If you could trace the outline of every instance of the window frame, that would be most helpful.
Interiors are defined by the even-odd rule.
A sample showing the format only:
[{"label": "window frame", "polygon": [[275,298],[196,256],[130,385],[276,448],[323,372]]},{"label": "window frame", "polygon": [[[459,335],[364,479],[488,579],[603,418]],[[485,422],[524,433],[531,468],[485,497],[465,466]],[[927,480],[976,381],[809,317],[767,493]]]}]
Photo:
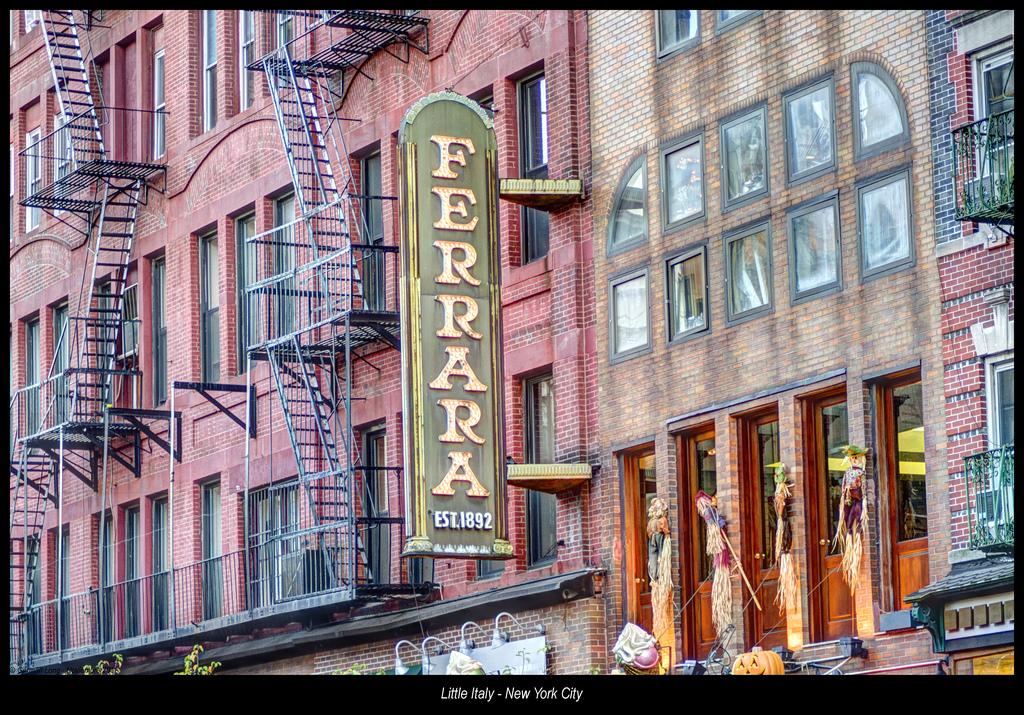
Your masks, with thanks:
[{"label": "window frame", "polygon": [[63,111],[58,111],[54,116],[54,134],[53,181],[59,180],[70,174],[73,168],[73,158],[70,132],[67,128],[67,123]]},{"label": "window frame", "polygon": [[150,317],[152,329],[152,354],[151,365],[153,377],[153,405],[157,406],[166,402],[168,395],[166,302],[166,258],[162,255],[151,260],[151,304]]},{"label": "window frame", "polygon": [[[40,154],[41,146],[36,149],[36,156],[26,155],[25,188],[26,198],[41,190],[44,182],[43,173],[43,160]],[[25,206],[25,233],[31,232],[39,228],[42,222],[41,209],[37,207]],[[38,143],[41,138],[41,127],[37,127],[26,133],[26,151],[34,144]],[[29,169],[34,166],[34,171]],[[34,218],[34,224],[30,219]]]},{"label": "window frame", "polygon": [[[210,257],[209,255],[211,242],[219,242],[218,232],[214,230],[199,236],[200,319],[201,377],[202,382],[218,382],[220,378],[220,365],[221,361],[219,341],[220,304],[219,267],[220,256],[219,245],[217,247],[217,308],[211,308],[210,301],[212,294],[208,278]],[[216,341],[211,341],[211,331],[209,327],[213,319],[212,314],[215,309],[218,326]]]},{"label": "window frame", "polygon": [[[861,61],[850,64],[851,82],[851,118],[852,122],[855,163],[895,150],[907,148],[910,144],[910,127],[904,98],[895,81],[885,69],[873,62]],[[881,80],[889,90],[898,105],[903,131],[899,134],[864,148],[861,134],[858,84],[862,74],[871,74]]]},{"label": "window frame", "polygon": [[42,22],[42,11],[37,9],[30,10],[22,10],[25,28],[25,34],[32,32],[35,28],[41,26]]},{"label": "window frame", "polygon": [[[645,152],[630,161],[622,175],[612,201],[607,230],[606,251],[608,257],[619,254],[646,243],[649,239],[648,214],[648,195],[647,156]],[[639,170],[642,174],[642,185],[644,213],[643,230],[643,236],[615,243],[615,234],[616,220],[622,198],[632,177]]]},{"label": "window frame", "polygon": [[[251,94],[248,83],[250,73],[246,66],[256,59],[255,55],[257,48],[257,20],[253,10],[247,10],[239,9],[238,14],[238,30],[239,98],[239,112],[244,111],[254,106],[257,86],[254,78]],[[245,30],[247,18],[250,22],[252,33],[247,42]]]},{"label": "window frame", "polygon": [[721,16],[722,10],[715,10],[715,32],[716,36],[727,32],[744,23],[748,20],[761,15],[763,11],[762,9],[751,9],[743,11],[741,15],[722,21]]},{"label": "window frame", "polygon": [[[681,230],[688,225],[705,219],[707,215],[706,166],[704,136],[704,129],[690,133],[662,147],[659,153],[659,186],[661,210],[661,227],[663,235]],[[701,209],[698,213],[673,222],[669,222],[669,201],[667,193],[669,174],[667,164],[669,155],[688,148],[698,143],[700,160],[702,201]]]},{"label": "window frame", "polygon": [[989,118],[991,114],[985,94],[985,84],[984,75],[986,70],[1001,66],[1006,62],[996,63],[1008,56],[1010,65],[1014,63],[1015,59],[1014,44],[1002,42],[996,45],[971,56],[972,63],[971,67],[972,73],[972,89],[974,101],[974,120],[978,121]]},{"label": "window frame", "polygon": [[[788,186],[795,186],[829,173],[834,173],[837,167],[836,120],[835,86],[834,74],[829,74],[805,84],[783,95],[782,99],[783,109],[783,136],[787,183]],[[793,103],[820,90],[824,86],[829,91],[831,162],[798,173],[794,172],[795,161],[792,155],[796,145],[791,136],[790,109]]]},{"label": "window frame", "polygon": [[[843,290],[842,232],[838,189],[827,193],[796,205],[787,209],[786,216],[789,270],[790,297],[790,305],[796,305],[839,292]],[[793,228],[795,220],[817,212],[830,205],[833,211],[836,251],[836,277],[834,281],[809,289],[800,291],[798,285],[797,243]]]},{"label": "window frame", "polygon": [[998,398],[998,373],[1014,369],[1014,354],[1012,350],[985,359],[985,382],[984,386],[987,416],[987,441],[989,450],[997,449],[1008,444],[1012,444],[1014,440],[1004,443],[1000,440],[1001,425]]},{"label": "window frame", "polygon": [[216,10],[201,10],[201,50],[200,54],[202,99],[201,104],[202,134],[211,131],[217,126],[217,59],[215,51],[212,60],[207,56],[209,43],[207,38],[212,20],[213,45],[216,49],[218,41],[216,23]]},{"label": "window frame", "polygon": [[[294,272],[298,264],[298,248],[295,244],[295,231],[298,219],[296,215],[298,200],[294,191],[287,191],[272,200],[274,238],[270,249],[271,275],[280,276],[288,272]],[[295,288],[296,276],[292,277],[277,283],[281,290],[275,290],[268,300],[273,313],[272,324],[275,338],[295,332],[300,316],[298,301],[285,293]],[[289,201],[291,205],[291,211],[284,210]]]},{"label": "window frame", "polygon": [[[548,168],[550,160],[550,148],[547,116],[548,111],[546,75],[543,68],[519,80],[516,84],[517,114],[520,176],[531,179],[548,179]],[[521,247],[520,262],[523,266],[544,258],[550,253],[550,215],[545,211],[523,206],[520,210],[520,241]],[[532,145],[527,106],[529,88],[536,83],[542,84],[541,101],[542,126],[537,138],[540,143],[545,160],[542,164],[530,166],[530,157]],[[532,210],[544,215],[547,225],[545,240],[545,251],[528,250],[537,238],[529,228],[531,223],[529,217]]]},{"label": "window frame", "polygon": [[[711,333],[710,284],[708,269],[708,249],[707,240],[702,242],[671,254],[664,260],[665,274],[666,335],[668,345],[675,345]],[[704,275],[704,325],[699,328],[693,328],[677,334],[674,330],[672,290],[671,286],[672,276],[672,270],[675,265],[683,263],[699,255],[703,263]]]},{"label": "window frame", "polygon": [[[747,205],[770,195],[771,181],[770,149],[768,143],[768,121],[767,104],[763,102],[733,114],[719,122],[719,182],[721,186],[721,213],[725,214],[739,207]],[[759,114],[761,118],[765,174],[764,188],[756,192],[734,199],[728,199],[728,153],[726,147],[726,133],[729,129],[742,124]]]},{"label": "window frame", "polygon": [[152,76],[152,99],[154,112],[153,117],[151,151],[154,160],[162,158],[166,155],[166,115],[162,113],[166,106],[166,62],[165,48],[161,48],[153,53]]},{"label": "window frame", "polygon": [[[557,495],[527,489],[525,518],[527,569],[533,569],[548,566],[557,561],[558,551],[557,514]],[[552,370],[523,380],[523,419],[524,455],[527,463],[537,463],[537,445],[534,440],[535,426],[533,419],[536,398],[533,391],[536,386],[545,381],[549,381],[551,393],[552,451],[555,452],[555,435],[557,431],[555,423],[557,408],[555,401],[554,379]],[[536,542],[543,541],[543,524],[537,524],[540,518],[534,513],[540,510],[542,499],[554,499],[554,510],[553,549],[539,555],[534,551],[539,551],[540,547]],[[535,539],[535,527],[539,531]]]},{"label": "window frame", "polygon": [[[914,226],[913,186],[911,182],[911,166],[903,166],[864,179],[855,185],[858,248],[860,256],[860,280],[861,284],[911,268],[916,265],[916,242]],[[862,196],[867,192],[902,179],[906,182],[907,199],[908,257],[870,270],[866,270],[866,256],[864,240],[864,219],[862,207]]]},{"label": "window frame", "polygon": [[702,13],[700,9],[693,10],[696,21],[696,32],[694,37],[666,46],[663,41],[662,34],[662,13],[669,12],[676,12],[676,10],[655,9],[655,37],[656,57],[657,61],[665,60],[700,44],[702,25],[700,17]]},{"label": "window frame", "polygon": [[[773,243],[772,228],[770,217],[764,217],[756,221],[749,223],[723,234],[722,238],[725,280],[724,285],[724,291],[726,318],[726,325],[730,327],[775,312]],[[767,268],[768,282],[768,302],[762,306],[733,314],[731,306],[730,293],[733,281],[729,253],[730,246],[735,242],[754,235],[762,231],[766,231],[768,264]]]},{"label": "window frame", "polygon": [[[256,211],[248,211],[234,218],[235,252],[235,290],[236,294],[235,317],[236,343],[236,375],[241,375],[246,373],[248,340],[253,338],[259,324],[259,302],[254,300],[252,306],[247,299],[246,290],[249,285],[257,280],[258,276],[248,274],[258,272],[258,252],[256,246],[247,244],[245,240],[256,235]],[[249,223],[253,224],[251,234],[240,229]],[[255,318],[254,324],[249,318]]]},{"label": "window frame", "polygon": [[[635,267],[613,274],[608,280],[608,324],[609,364],[616,364],[653,351],[653,342],[651,316],[650,266],[645,265],[639,268]],[[616,352],[615,293],[616,287],[629,282],[638,278],[644,278],[646,302],[646,340],[644,344],[621,352]]]}]

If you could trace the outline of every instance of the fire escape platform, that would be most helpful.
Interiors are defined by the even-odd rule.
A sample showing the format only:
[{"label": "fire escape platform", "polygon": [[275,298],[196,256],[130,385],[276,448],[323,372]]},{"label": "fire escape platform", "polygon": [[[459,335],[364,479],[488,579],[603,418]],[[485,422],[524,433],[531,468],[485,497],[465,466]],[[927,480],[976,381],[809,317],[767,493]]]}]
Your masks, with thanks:
[{"label": "fire escape platform", "polygon": [[[337,313],[330,319],[295,334],[302,335],[312,334],[312,339],[299,347],[303,357],[320,363],[327,357],[333,362],[334,357],[344,353],[347,342],[352,350],[377,342],[382,342],[398,350],[400,343],[400,317],[398,313],[378,311],[350,310]],[[253,360],[267,360],[269,351],[273,350],[280,354],[294,354],[292,333],[259,346],[251,346],[249,353]],[[331,326],[343,327],[333,334],[321,337]]]},{"label": "fire escape platform", "polygon": [[83,198],[82,193],[91,188],[97,179],[141,180],[148,181],[162,172],[166,181],[166,165],[149,163],[108,160],[104,159],[85,162],[67,174],[20,201],[20,205],[58,211],[88,212],[100,205],[102,201],[98,193],[94,198]]}]

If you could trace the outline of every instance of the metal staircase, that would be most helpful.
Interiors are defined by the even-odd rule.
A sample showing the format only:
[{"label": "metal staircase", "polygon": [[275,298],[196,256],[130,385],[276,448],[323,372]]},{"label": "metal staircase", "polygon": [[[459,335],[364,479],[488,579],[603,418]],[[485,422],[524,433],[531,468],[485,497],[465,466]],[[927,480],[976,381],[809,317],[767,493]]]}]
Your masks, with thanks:
[{"label": "metal staircase", "polygon": [[[84,267],[78,302],[69,304],[69,324],[60,336],[47,381],[23,389],[25,405],[12,400],[11,417],[16,426],[11,444],[10,587],[12,670],[24,667],[26,656],[25,627],[32,604],[33,583],[38,577],[38,550],[30,551],[29,544],[40,544],[48,506],[58,506],[61,497],[57,480],[64,472],[78,477],[92,489],[98,489],[97,473],[102,459],[112,457],[138,474],[138,414],[134,420],[108,414],[118,383],[139,378],[139,370],[118,368],[118,347],[123,340],[125,292],[135,236],[137,213],[150,179],[165,171],[164,165],[119,160],[109,156],[101,129],[101,109],[93,100],[89,66],[80,39],[80,24],[71,10],[44,10],[42,19],[46,46],[64,125],[22,152],[23,160],[43,167],[56,160],[66,161],[63,171],[55,169],[50,181],[23,198],[20,205],[42,208],[64,223],[63,211],[79,216],[82,225],[74,227],[86,234],[89,264]],[[111,441],[122,436],[135,439],[135,462],[123,457]],[[66,349],[71,364],[58,364],[56,354]],[[147,419],[159,418],[155,411],[142,411]]]},{"label": "metal staircase", "polygon": [[[426,25],[425,19],[362,11],[328,11],[308,22],[305,32],[248,66],[265,74],[290,171],[300,217],[284,231],[281,226],[246,240],[256,253],[255,266],[271,268],[246,288],[247,299],[263,327],[247,348],[250,360],[267,360],[289,437],[307,513],[298,531],[314,539],[332,577],[326,590],[343,589],[342,600],[422,590],[392,575],[402,570],[368,555],[363,534],[367,528],[402,528],[401,519],[364,513],[366,481],[353,420],[353,361],[370,361],[359,348],[372,345],[376,351],[399,348],[398,290],[368,298],[361,276],[368,270],[378,277],[390,258],[397,278],[397,248],[359,243],[359,222],[364,204],[389,198],[358,193],[336,106],[342,98],[332,84],[347,69],[359,70],[354,58],[361,61],[390,44],[407,40],[409,31]],[[399,475],[398,469],[376,467],[379,473]],[[302,48],[321,47],[315,55],[304,55]],[[276,259],[288,250],[290,261]]]}]

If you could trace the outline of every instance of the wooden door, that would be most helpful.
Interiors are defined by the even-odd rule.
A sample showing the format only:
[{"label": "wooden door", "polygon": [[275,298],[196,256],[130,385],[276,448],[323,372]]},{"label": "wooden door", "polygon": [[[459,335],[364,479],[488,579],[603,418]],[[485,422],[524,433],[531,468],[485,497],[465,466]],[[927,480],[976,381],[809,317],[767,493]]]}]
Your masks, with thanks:
[{"label": "wooden door", "polygon": [[775,534],[777,518],[773,505],[774,489],[774,468],[781,462],[778,416],[774,412],[747,420],[740,468],[744,496],[743,525],[745,531],[743,563],[761,606],[760,611],[751,601],[747,590],[742,591],[749,646],[757,645],[766,650],[787,644],[786,617],[774,603],[778,587],[778,569],[775,560]]},{"label": "wooden door", "polygon": [[846,396],[844,391],[807,404],[805,414],[805,460],[808,476],[806,482],[807,506],[808,580],[811,642],[823,642],[854,634],[854,601],[840,571],[841,551],[833,543],[837,525],[844,471],[842,448],[849,442]]},{"label": "wooden door", "polygon": [[715,434],[712,428],[679,438],[680,471],[678,533],[677,543],[680,555],[681,574],[680,579],[681,596],[684,606],[680,616],[682,639],[681,659],[704,659],[716,638],[711,616],[712,609],[711,596],[712,570],[711,559],[706,553],[706,531],[704,523],[697,514],[694,500],[699,489],[714,497],[717,491]]},{"label": "wooden door", "polygon": [[655,455],[653,449],[625,455],[623,467],[626,526],[626,585],[629,620],[649,632],[653,631],[653,616],[648,568],[648,542],[646,534],[647,511],[651,501],[656,495]]},{"label": "wooden door", "polygon": [[928,531],[924,442],[924,428],[921,384],[914,375],[913,379],[900,381],[884,388],[881,410],[885,432],[882,443],[885,449],[884,460],[887,470],[890,511],[889,522],[892,546],[892,558],[893,610],[903,610],[910,607],[903,598],[928,584],[929,579],[928,556]]}]

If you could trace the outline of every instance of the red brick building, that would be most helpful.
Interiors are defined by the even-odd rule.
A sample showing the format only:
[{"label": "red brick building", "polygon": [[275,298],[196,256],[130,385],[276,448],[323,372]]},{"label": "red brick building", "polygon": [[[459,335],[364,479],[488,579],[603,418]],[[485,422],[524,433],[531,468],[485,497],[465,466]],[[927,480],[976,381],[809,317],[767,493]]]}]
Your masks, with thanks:
[{"label": "red brick building", "polygon": [[[605,608],[591,542],[598,528],[586,485],[596,453],[596,389],[589,170],[586,13],[578,11],[274,11],[12,11],[11,16],[11,335],[12,439],[11,621],[12,669],[34,671],[79,665],[115,651],[127,655],[128,672],[168,672],[180,666],[181,653],[201,641],[227,671],[315,673],[420,663],[423,634],[440,637],[445,653],[458,647],[464,623],[480,649],[498,626],[508,640],[543,637],[547,673],[582,673],[606,665]],[[556,494],[509,487],[510,536],[517,556],[508,562],[402,560],[402,394],[397,345],[399,205],[396,137],[402,117],[415,101],[447,87],[476,99],[494,116],[500,178],[574,180],[542,210],[500,202],[507,445],[516,463],[576,464],[574,481]],[[346,305],[324,319],[310,273],[339,282]],[[288,353],[292,331],[308,342]]]}]

